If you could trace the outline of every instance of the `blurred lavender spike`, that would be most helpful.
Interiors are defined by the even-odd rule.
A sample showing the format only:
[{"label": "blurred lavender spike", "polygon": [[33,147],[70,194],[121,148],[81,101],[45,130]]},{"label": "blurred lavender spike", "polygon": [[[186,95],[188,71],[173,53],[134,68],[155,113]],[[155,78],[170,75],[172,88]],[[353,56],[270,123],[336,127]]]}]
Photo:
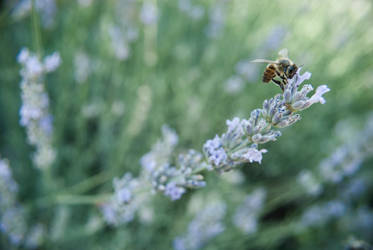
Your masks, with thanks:
[{"label": "blurred lavender spike", "polygon": [[246,196],[243,203],[238,206],[232,219],[234,225],[238,228],[243,232],[247,234],[254,234],[257,230],[258,224],[257,220],[260,212],[264,204],[264,201],[266,197],[266,190],[262,188],[258,188],[250,194]]},{"label": "blurred lavender spike", "polygon": [[18,203],[17,197],[18,189],[18,185],[13,178],[11,169],[7,160],[0,158],[0,232],[9,238],[10,242],[13,246],[19,246],[24,243],[31,248],[35,248],[41,245],[43,241],[44,231],[39,230],[35,231],[34,228],[28,229],[26,213],[26,211],[24,207]]},{"label": "blurred lavender spike", "polygon": [[200,211],[198,213],[193,220],[189,223],[187,232],[185,235],[179,236],[174,239],[174,250],[180,250],[184,249],[187,250],[194,250],[201,249],[207,242],[221,233],[226,229],[222,221],[225,215],[226,211],[226,204],[218,200],[207,205]]},{"label": "blurred lavender spike", "polygon": [[22,78],[20,85],[21,85],[21,91],[22,105],[20,109],[20,124],[26,128],[29,143],[37,148],[33,158],[35,165],[42,169],[48,168],[53,162],[55,158],[55,151],[52,146],[52,134],[53,126],[52,124],[53,118],[49,111],[49,96],[45,90],[44,81],[44,76],[48,73],[55,71],[61,63],[61,57],[57,51],[41,60],[36,54],[30,52],[27,48],[23,48],[19,53],[17,59],[21,66],[20,74]]}]

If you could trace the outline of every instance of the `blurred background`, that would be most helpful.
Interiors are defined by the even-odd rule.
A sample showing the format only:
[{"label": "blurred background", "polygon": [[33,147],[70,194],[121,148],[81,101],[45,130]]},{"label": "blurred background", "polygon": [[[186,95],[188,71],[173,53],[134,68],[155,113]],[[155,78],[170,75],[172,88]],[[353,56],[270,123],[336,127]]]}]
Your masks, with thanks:
[{"label": "blurred background", "polygon": [[[297,1],[185,0],[164,1],[160,0],[81,0],[75,1],[45,0],[25,1],[1,1],[0,9],[0,156],[7,161],[19,190],[14,195],[24,210],[23,217],[11,221],[24,229],[16,241],[3,222],[12,217],[0,209],[0,249],[294,249],[359,249],[373,243],[373,157],[373,19],[372,0]],[[310,80],[314,87],[325,83],[332,90],[325,95],[326,105],[316,105],[302,113],[302,120],[285,129],[277,141],[266,145],[269,152],[264,155],[262,164],[251,164],[229,174],[206,173],[207,187],[187,193],[182,199],[174,202],[161,195],[156,195],[129,223],[115,227],[105,224],[98,205],[76,203],[52,198],[54,194],[66,191],[71,194],[96,195],[112,192],[112,178],[128,172],[138,175],[140,168],[139,160],[161,136],[161,126],[166,123],[178,133],[180,149],[192,148],[200,151],[205,141],[226,130],[225,120],[235,117],[248,118],[252,110],[261,106],[263,101],[280,92],[276,85],[260,83],[265,65],[249,63],[256,58],[276,59],[278,51],[288,47],[290,59],[313,74]],[[46,177],[33,163],[32,154],[36,149],[28,143],[25,128],[20,125],[21,89],[20,65],[16,56],[24,46],[42,57],[58,51],[61,57],[61,66],[55,71],[45,76],[44,82],[49,98],[49,111],[53,117],[52,144],[57,155]]]}]

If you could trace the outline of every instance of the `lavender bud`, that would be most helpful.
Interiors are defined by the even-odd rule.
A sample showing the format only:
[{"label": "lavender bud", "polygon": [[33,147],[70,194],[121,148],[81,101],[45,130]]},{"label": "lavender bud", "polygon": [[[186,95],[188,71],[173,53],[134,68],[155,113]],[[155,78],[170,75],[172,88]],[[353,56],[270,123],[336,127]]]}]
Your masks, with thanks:
[{"label": "lavender bud", "polygon": [[254,143],[257,143],[261,140],[262,136],[261,134],[256,134],[251,137],[251,138]]},{"label": "lavender bud", "polygon": [[275,141],[278,136],[281,136],[281,132],[279,131],[270,131],[269,133],[264,135],[258,140],[257,141],[256,143],[261,144],[267,143],[267,142],[271,141]]},{"label": "lavender bud", "polygon": [[285,103],[291,103],[291,99],[292,95],[291,94],[291,90],[287,89],[286,89],[284,93],[284,97]]},{"label": "lavender bud", "polygon": [[267,112],[268,111],[270,106],[268,100],[265,100],[263,103],[263,110],[264,108]]},{"label": "lavender bud", "polygon": [[276,114],[277,110],[277,109],[276,105],[271,105],[269,112],[269,117],[271,118]]},{"label": "lavender bud", "polygon": [[251,124],[249,121],[246,125],[246,132],[249,136],[250,135],[253,133],[253,129]]},{"label": "lavender bud", "polygon": [[272,122],[275,126],[276,125],[281,121],[282,115],[280,112],[278,112],[273,116],[272,121]]},{"label": "lavender bud", "polygon": [[293,124],[299,120],[301,119],[299,118],[301,118],[299,114],[294,114],[296,115],[293,115],[283,120],[275,126],[281,128],[287,127]]},{"label": "lavender bud", "polygon": [[299,100],[301,101],[298,101],[293,104],[292,103],[292,108],[296,110],[298,110],[302,108],[303,108],[303,107],[305,103],[306,102]]},{"label": "lavender bud", "polygon": [[250,116],[250,120],[254,121],[253,122],[253,125],[256,125],[259,118],[259,116],[261,112],[259,109],[256,109],[252,111]]}]

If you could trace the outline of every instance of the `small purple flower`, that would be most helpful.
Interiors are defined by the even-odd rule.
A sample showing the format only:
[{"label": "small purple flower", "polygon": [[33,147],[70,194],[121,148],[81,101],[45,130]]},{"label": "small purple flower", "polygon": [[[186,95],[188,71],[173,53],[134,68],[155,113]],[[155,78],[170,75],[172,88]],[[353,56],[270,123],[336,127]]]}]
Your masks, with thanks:
[{"label": "small purple flower", "polygon": [[45,57],[44,61],[44,65],[46,72],[50,72],[54,71],[58,68],[61,63],[61,58],[59,53],[58,52],[54,52],[54,53],[46,57]]},{"label": "small purple flower", "polygon": [[216,134],[215,138],[206,142],[203,148],[207,155],[209,162],[214,164],[216,166],[220,166],[226,164],[228,158],[227,154],[222,146],[221,140],[219,136],[217,135]]},{"label": "small purple flower", "polygon": [[185,193],[185,188],[177,186],[174,182],[172,182],[167,184],[164,193],[165,195],[170,197],[172,200],[176,200],[180,199],[183,194]]}]

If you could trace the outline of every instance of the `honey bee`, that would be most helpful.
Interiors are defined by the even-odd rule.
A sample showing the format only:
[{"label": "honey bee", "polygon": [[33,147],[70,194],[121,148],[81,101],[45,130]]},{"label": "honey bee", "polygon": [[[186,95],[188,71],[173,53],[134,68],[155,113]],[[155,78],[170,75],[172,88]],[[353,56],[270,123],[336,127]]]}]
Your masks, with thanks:
[{"label": "honey bee", "polygon": [[[257,59],[252,61],[252,62],[257,63],[268,63],[268,64],[263,74],[262,81],[265,83],[272,81],[276,84],[280,86],[283,92],[284,90],[284,86],[288,83],[288,79],[292,79],[296,73],[298,69],[297,65],[291,61],[288,57],[288,51],[287,49],[283,49],[277,54],[279,54],[279,58],[275,61],[263,59]],[[275,79],[276,75],[277,76],[282,80]]]}]

